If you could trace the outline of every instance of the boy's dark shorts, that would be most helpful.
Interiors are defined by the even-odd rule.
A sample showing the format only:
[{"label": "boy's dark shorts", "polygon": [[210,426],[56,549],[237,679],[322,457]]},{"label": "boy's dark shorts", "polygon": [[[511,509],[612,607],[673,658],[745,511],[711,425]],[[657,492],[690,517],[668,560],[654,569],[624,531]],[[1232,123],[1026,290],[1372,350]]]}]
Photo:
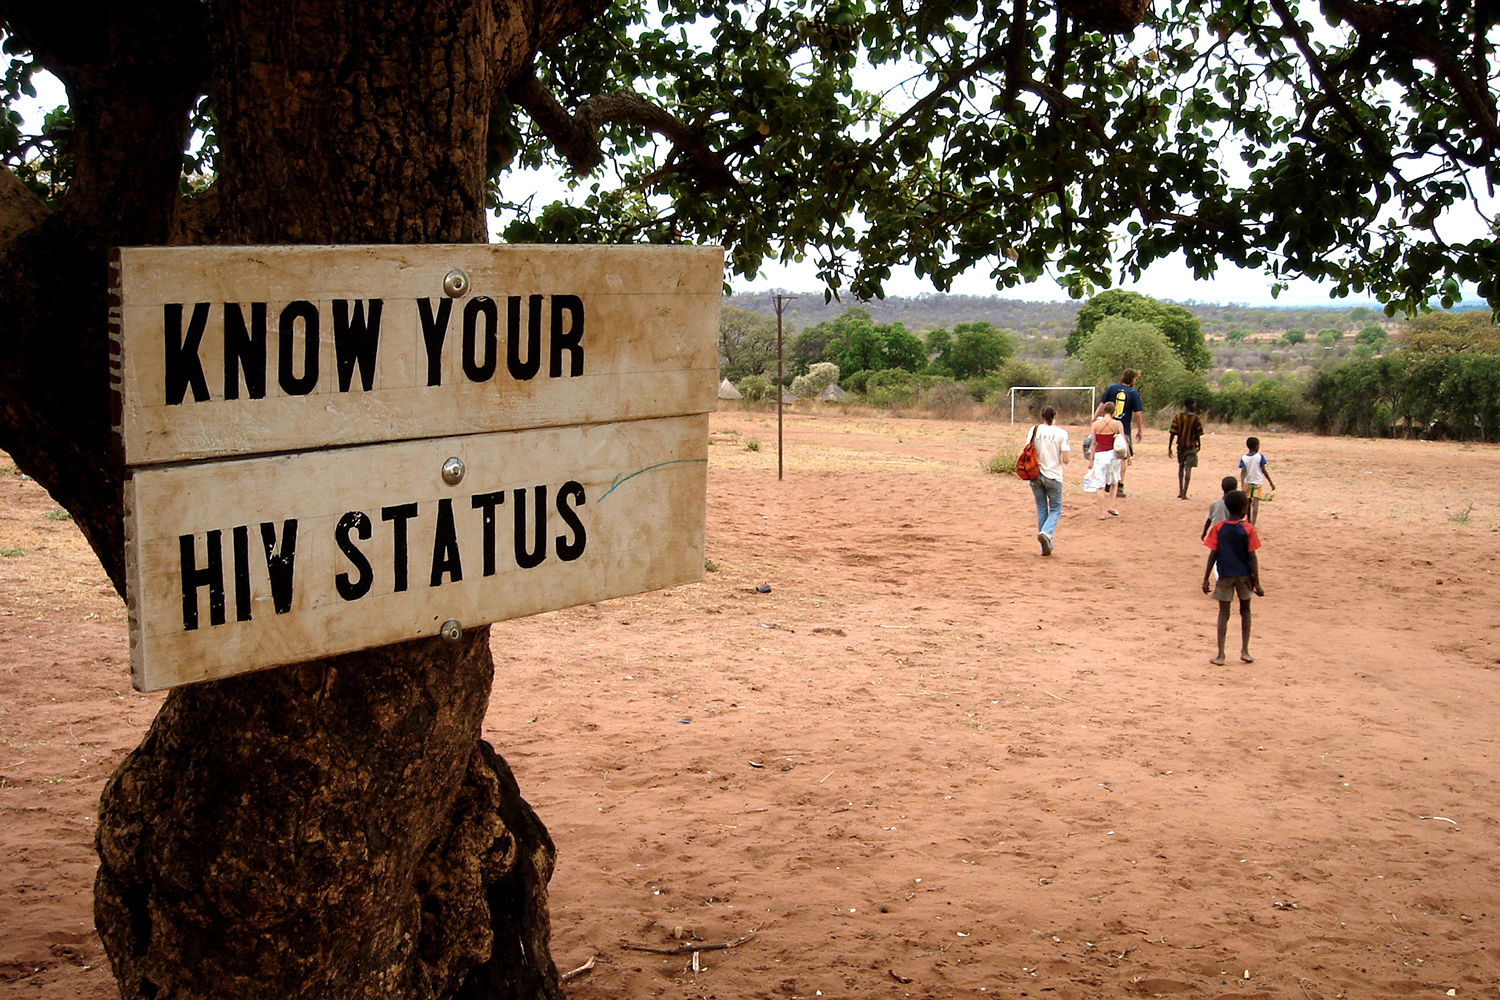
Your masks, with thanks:
[{"label": "boy's dark shorts", "polygon": [[1186,450],[1180,449],[1178,457],[1180,467],[1191,468],[1195,468],[1199,465],[1198,454],[1198,449]]},{"label": "boy's dark shorts", "polygon": [[1229,602],[1237,596],[1241,601],[1249,601],[1253,595],[1252,579],[1248,576],[1238,576],[1228,577],[1220,576],[1211,596],[1215,600],[1222,602]]}]

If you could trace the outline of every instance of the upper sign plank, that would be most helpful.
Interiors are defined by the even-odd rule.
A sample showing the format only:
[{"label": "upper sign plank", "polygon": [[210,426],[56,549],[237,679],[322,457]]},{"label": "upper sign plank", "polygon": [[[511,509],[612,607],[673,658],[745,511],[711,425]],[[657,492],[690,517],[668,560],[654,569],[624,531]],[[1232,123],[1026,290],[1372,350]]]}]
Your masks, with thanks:
[{"label": "upper sign plank", "polygon": [[444,245],[410,246],[124,248],[115,260],[112,329],[116,344],[118,423],[128,466],[540,427],[590,424],[707,412],[714,404],[718,313],[724,256],[721,248]]}]

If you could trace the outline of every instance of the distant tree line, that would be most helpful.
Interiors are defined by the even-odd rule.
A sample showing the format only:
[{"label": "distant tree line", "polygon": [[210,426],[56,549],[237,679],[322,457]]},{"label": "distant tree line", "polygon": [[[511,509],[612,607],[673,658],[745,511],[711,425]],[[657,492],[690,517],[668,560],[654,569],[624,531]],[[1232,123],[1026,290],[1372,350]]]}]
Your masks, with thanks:
[{"label": "distant tree line", "polygon": [[[1308,312],[1311,320],[1340,323],[1309,334],[1300,327],[1288,328],[1274,343],[1306,353],[1307,370],[1269,376],[1225,371],[1213,386],[1205,380],[1214,358],[1195,311],[1133,292],[1109,290],[1074,308],[1061,384],[1104,387],[1128,367],[1141,372],[1137,385],[1150,412],[1164,416],[1192,397],[1208,420],[1370,436],[1426,435],[1500,441],[1500,330],[1487,310],[1429,313],[1408,320],[1398,348],[1372,310],[1357,306],[1330,320],[1328,313]],[[783,383],[801,397],[812,396],[834,382],[862,403],[889,408],[913,405],[962,412],[965,405],[1004,402],[1011,387],[1058,385],[1053,369],[1017,358],[1020,337],[985,320],[963,321],[912,334],[900,320],[877,324],[868,308],[853,308],[787,335]],[[776,327],[774,318],[726,304],[721,327],[720,370],[751,401],[775,398]],[[1219,350],[1241,349],[1248,335],[1242,326],[1225,332]],[[1348,337],[1343,327],[1359,327]]]}]

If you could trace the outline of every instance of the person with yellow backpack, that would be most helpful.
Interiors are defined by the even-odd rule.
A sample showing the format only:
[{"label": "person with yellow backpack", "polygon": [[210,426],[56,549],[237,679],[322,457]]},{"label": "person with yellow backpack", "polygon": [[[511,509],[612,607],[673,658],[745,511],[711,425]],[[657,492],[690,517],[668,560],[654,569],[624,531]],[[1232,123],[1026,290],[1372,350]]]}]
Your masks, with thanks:
[{"label": "person with yellow backpack", "polygon": [[[1128,367],[1121,373],[1120,381],[1107,386],[1101,399],[1113,404],[1113,416],[1122,423],[1126,440],[1130,442],[1134,422],[1134,443],[1141,443],[1143,420],[1133,420],[1133,416],[1143,410],[1141,397],[1133,385],[1140,374],[1134,369]],[[1119,499],[1125,497],[1123,475],[1135,448],[1131,447],[1121,464],[1121,477],[1117,485],[1115,496]]]}]

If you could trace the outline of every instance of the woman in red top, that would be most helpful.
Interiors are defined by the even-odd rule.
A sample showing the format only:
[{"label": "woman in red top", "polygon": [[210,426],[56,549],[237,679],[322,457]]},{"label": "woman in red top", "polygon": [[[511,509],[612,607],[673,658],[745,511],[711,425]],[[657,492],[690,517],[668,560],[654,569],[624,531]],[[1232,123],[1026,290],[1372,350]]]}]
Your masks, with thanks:
[{"label": "woman in red top", "polygon": [[1091,428],[1093,439],[1093,464],[1084,482],[1084,491],[1097,493],[1099,504],[1099,518],[1103,520],[1119,514],[1110,504],[1121,477],[1121,461],[1114,451],[1115,436],[1124,433],[1123,424],[1113,416],[1113,403],[1106,401],[1099,404]]}]

